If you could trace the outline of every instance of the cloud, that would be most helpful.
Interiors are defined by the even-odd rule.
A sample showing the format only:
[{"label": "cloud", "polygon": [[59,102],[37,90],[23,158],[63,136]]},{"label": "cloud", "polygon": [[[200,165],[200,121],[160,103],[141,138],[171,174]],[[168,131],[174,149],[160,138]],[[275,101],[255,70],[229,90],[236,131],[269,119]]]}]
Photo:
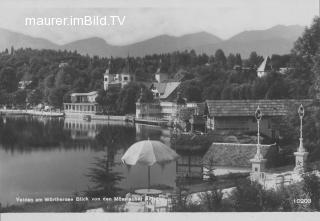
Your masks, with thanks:
[{"label": "cloud", "polygon": [[[192,0],[164,0],[160,1],[148,0],[130,0],[110,1],[94,0],[88,1],[80,0],[76,1],[72,0],[59,0],[55,1],[37,0],[2,0],[0,11],[0,27],[5,28],[33,36],[45,38],[57,43],[61,44],[80,39],[96,36],[105,39],[108,43],[121,45],[139,41],[162,34],[175,35],[175,36],[202,31],[206,31],[217,35],[223,38],[228,38],[235,34],[244,30],[261,29],[266,29],[278,24],[291,25],[295,24],[304,25],[309,25],[312,19],[318,12],[318,0],[270,0],[266,1],[258,0],[204,0],[200,1]],[[53,17],[84,16],[86,15],[113,15],[126,16],[126,20],[124,26],[106,27],[99,27],[95,26],[87,27],[26,27],[24,24],[25,17]]]}]

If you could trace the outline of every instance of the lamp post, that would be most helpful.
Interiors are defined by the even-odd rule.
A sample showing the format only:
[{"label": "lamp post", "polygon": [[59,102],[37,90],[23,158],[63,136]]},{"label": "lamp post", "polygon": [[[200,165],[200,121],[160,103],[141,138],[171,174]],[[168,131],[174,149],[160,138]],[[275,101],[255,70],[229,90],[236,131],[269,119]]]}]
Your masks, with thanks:
[{"label": "lamp post", "polygon": [[257,121],[257,151],[255,157],[255,159],[262,159],[263,157],[261,153],[260,135],[260,122],[262,118],[262,113],[259,107],[260,106],[258,106],[255,112],[255,117]]},{"label": "lamp post", "polygon": [[294,170],[300,174],[303,173],[306,165],[306,162],[308,154],[303,146],[303,135],[302,131],[303,127],[303,118],[305,113],[303,105],[301,104],[298,109],[298,112],[300,120],[300,139],[299,137],[300,143],[297,152],[294,153],[295,157],[296,164]]},{"label": "lamp post", "polygon": [[264,159],[262,154],[261,153],[260,134],[260,122],[262,118],[262,113],[259,106],[258,106],[255,112],[255,117],[257,121],[257,148],[256,153],[253,159],[250,160],[252,167],[251,180],[256,181],[262,184],[264,183],[265,177],[264,170],[265,172],[265,167],[266,159]]},{"label": "lamp post", "polygon": [[298,112],[300,120],[300,139],[299,137],[300,142],[298,150],[298,152],[305,152],[305,150],[303,146],[303,122],[304,112],[304,108],[302,104],[301,104],[299,108],[298,107]]}]

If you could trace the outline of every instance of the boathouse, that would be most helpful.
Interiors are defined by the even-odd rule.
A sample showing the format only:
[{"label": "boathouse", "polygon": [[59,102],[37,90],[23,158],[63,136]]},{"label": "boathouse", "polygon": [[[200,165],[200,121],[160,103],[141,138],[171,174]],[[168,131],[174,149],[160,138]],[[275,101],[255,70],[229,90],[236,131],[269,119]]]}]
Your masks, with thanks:
[{"label": "boathouse", "polygon": [[98,95],[98,91],[92,91],[94,92],[84,93],[72,93],[71,96],[71,103],[64,103],[64,110],[65,114],[95,114],[100,111],[100,108],[98,104],[95,100]]},{"label": "boathouse", "polygon": [[208,113],[208,121],[211,121],[206,125],[212,125],[213,130],[242,131],[251,132],[256,131],[256,120],[254,116],[255,111],[259,105],[263,115],[260,124],[260,130],[262,134],[272,138],[278,137],[279,133],[279,128],[281,125],[281,121],[284,117],[293,112],[295,113],[301,103],[306,107],[312,103],[311,99],[298,100],[282,99],[280,100],[207,100],[206,102]]}]

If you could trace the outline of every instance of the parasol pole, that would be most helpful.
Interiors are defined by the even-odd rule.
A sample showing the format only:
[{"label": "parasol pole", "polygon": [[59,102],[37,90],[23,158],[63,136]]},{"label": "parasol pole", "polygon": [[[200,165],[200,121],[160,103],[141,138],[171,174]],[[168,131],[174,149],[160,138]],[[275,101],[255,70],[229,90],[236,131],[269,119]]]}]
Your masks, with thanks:
[{"label": "parasol pole", "polygon": [[150,188],[150,166],[148,166],[148,191]]}]

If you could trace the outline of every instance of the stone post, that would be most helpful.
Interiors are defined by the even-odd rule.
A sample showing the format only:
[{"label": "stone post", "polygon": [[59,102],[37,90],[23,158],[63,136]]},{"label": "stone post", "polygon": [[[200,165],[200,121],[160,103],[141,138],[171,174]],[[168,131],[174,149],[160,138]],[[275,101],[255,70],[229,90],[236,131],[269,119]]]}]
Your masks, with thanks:
[{"label": "stone post", "polygon": [[303,125],[304,109],[302,104],[301,104],[298,110],[298,112],[300,120],[300,137],[299,139],[300,143],[297,152],[294,153],[295,157],[295,166],[294,171],[298,173],[299,174],[303,173],[305,170],[307,157],[309,153],[307,152],[306,151],[303,145],[303,132],[302,134]]}]

